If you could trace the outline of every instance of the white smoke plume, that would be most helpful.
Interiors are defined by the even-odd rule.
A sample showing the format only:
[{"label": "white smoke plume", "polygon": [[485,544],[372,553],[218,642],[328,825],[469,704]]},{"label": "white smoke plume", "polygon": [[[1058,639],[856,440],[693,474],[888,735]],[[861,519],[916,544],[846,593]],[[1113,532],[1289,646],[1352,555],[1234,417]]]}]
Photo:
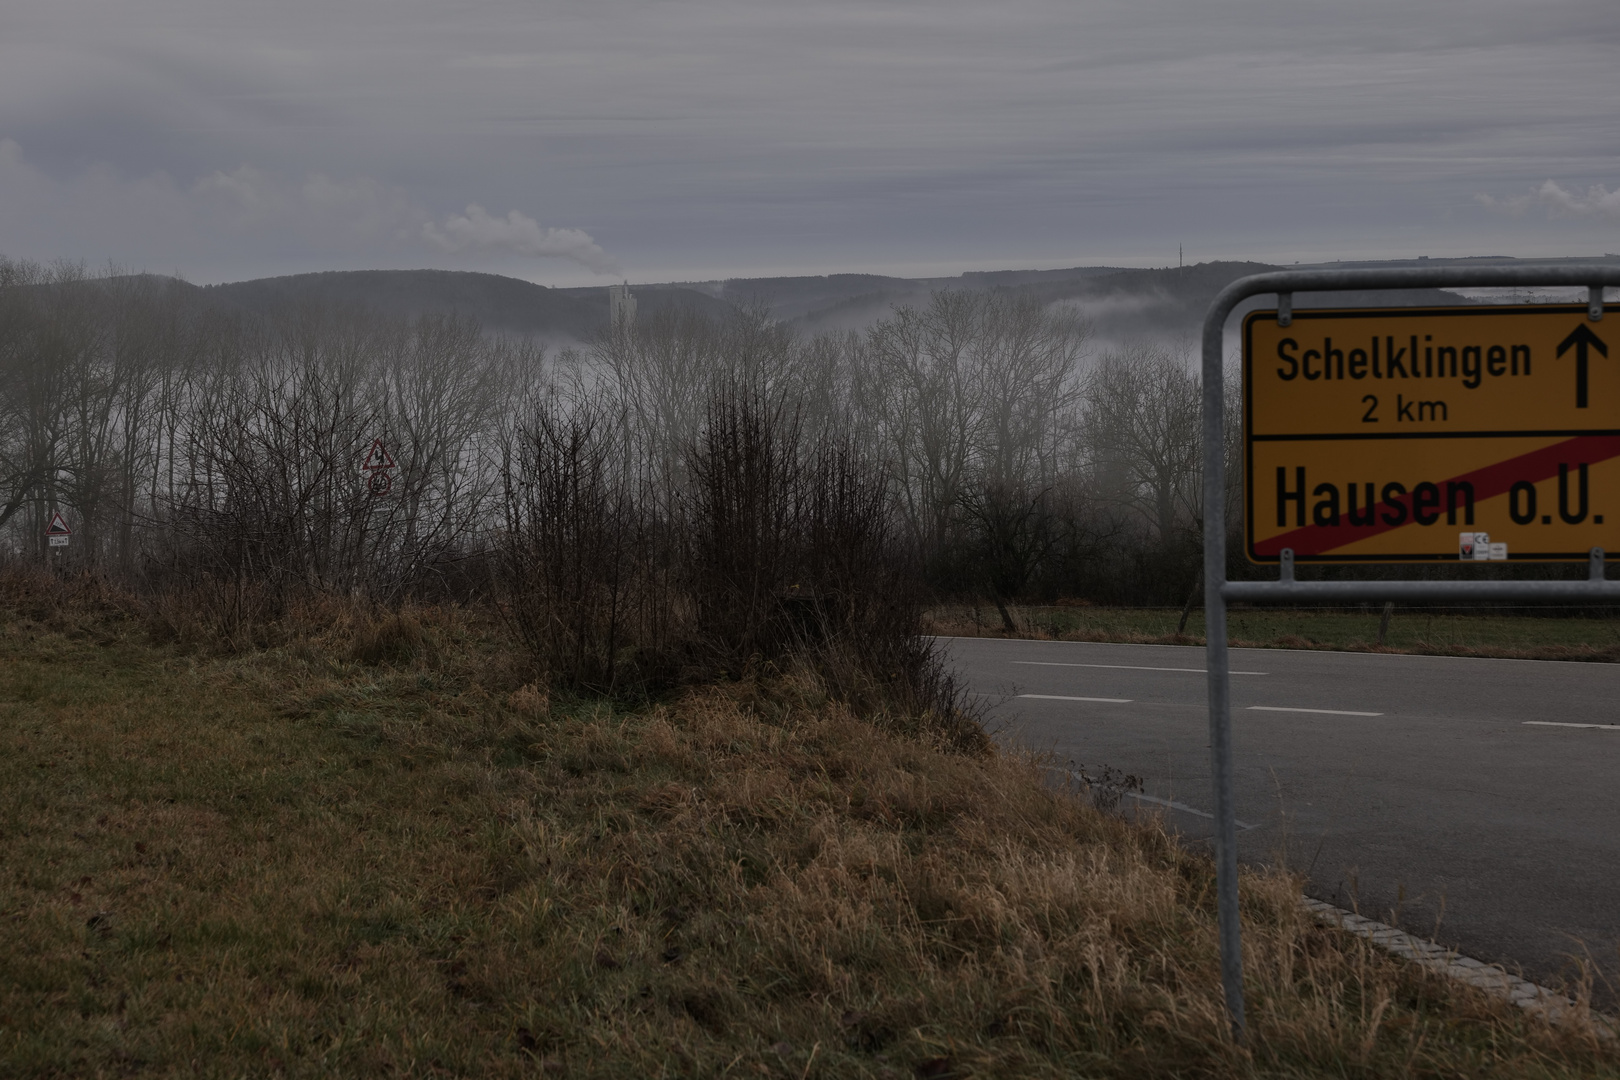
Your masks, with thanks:
[{"label": "white smoke plume", "polygon": [[543,227],[534,219],[516,210],[510,210],[504,218],[492,215],[477,204],[470,204],[464,213],[449,215],[442,224],[430,222],[422,227],[422,236],[448,254],[470,251],[505,251],[531,257],[559,257],[573,260],[599,273],[610,273],[616,270],[614,262],[589,234],[580,229]]}]

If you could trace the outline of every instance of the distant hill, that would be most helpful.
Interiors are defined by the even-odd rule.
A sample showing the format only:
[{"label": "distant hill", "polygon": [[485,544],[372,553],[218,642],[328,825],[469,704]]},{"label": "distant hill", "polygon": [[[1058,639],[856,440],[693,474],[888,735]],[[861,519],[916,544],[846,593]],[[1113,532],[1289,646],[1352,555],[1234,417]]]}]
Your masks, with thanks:
[{"label": "distant hill", "polygon": [[[1285,268],[1254,262],[1212,262],[1183,267],[1126,270],[1079,279],[1050,281],[1024,286],[1022,290],[1048,303],[1068,303],[1090,318],[1098,334],[1115,337],[1146,333],[1183,336],[1200,334],[1206,312],[1218,294],[1231,283],[1243,277]],[[1469,303],[1462,296],[1441,290],[1390,291],[1300,294],[1294,301],[1297,308],[1368,306],[1443,306]],[[1273,299],[1267,295],[1248,302],[1240,310],[1272,305]]]},{"label": "distant hill", "polygon": [[290,305],[312,302],[362,308],[393,316],[458,313],[478,319],[487,329],[534,336],[583,340],[606,322],[605,297],[600,318],[591,307],[551,289],[517,279],[493,274],[431,270],[381,271],[334,271],[261,279],[204,287],[211,297],[263,315]]},{"label": "distant hill", "polygon": [[[740,308],[754,308],[811,334],[864,329],[899,306],[927,304],[931,293],[944,289],[985,290],[1027,297],[1047,305],[1067,305],[1091,320],[1098,337],[1116,340],[1141,336],[1187,338],[1197,334],[1209,304],[1223,287],[1242,276],[1283,268],[1256,262],[1209,262],[1190,266],[1149,269],[1085,266],[1064,269],[969,272],[955,277],[909,278],[867,274],[842,274],[632,285],[639,319],[676,309],[721,317]],[[418,270],[410,271],[338,271],[262,279],[203,287],[201,292],[215,301],[259,313],[308,300],[361,307],[393,315],[457,312],[476,318],[488,329],[558,342],[586,342],[608,325],[608,287],[548,288],[514,278],[482,273]],[[1300,295],[1295,301],[1297,307],[1468,304],[1457,294],[1436,290]],[[1495,256],[1465,259],[1423,259],[1324,264],[1290,269],[1513,264],[1519,260]],[[1245,306],[1269,305],[1269,296]],[[1565,264],[1602,260],[1564,259]]]},{"label": "distant hill", "polygon": [[[560,341],[586,342],[608,325],[607,287],[552,289],[515,278],[485,273],[432,270],[377,270],[369,271],[332,271],[252,280],[204,287],[208,297],[254,312],[268,313],[291,304],[314,302],[363,308],[387,315],[411,317],[423,314],[459,314],[475,318],[488,330]],[[657,285],[635,287],[638,311],[642,316],[677,307],[693,308],[713,315],[731,311],[731,305],[692,289]]]},{"label": "distant hill", "polygon": [[970,272],[955,277],[915,279],[865,274],[839,274],[811,277],[731,279],[718,283],[717,294],[738,305],[762,305],[774,318],[795,322],[810,332],[860,329],[888,315],[894,307],[926,304],[931,293],[948,289],[979,291],[991,289],[1020,291],[1120,272],[1116,267],[1080,267],[1071,269]]},{"label": "distant hill", "polygon": [[720,295],[734,304],[764,306],[777,319],[813,322],[819,313],[838,310],[852,303],[880,301],[885,308],[892,297],[909,295],[919,288],[920,282],[911,279],[865,274],[832,274],[834,275],[751,279],[730,279],[721,284]]},{"label": "distant hill", "polygon": [[[673,310],[691,311],[714,317],[720,317],[734,313],[735,309],[731,303],[699,289],[679,284],[639,284],[631,286],[638,319]],[[608,288],[604,286],[555,289],[553,291],[579,304],[592,314],[592,326],[606,328],[609,317]]]},{"label": "distant hill", "polygon": [[[896,306],[926,304],[931,294],[944,289],[994,291],[1027,297],[1048,305],[1065,303],[1089,319],[1099,337],[1117,339],[1137,336],[1184,337],[1198,333],[1207,308],[1221,290],[1240,277],[1283,268],[1255,262],[1212,262],[1183,267],[1138,269],[1098,266],[1053,270],[970,272],[957,277],[913,279],[856,274],[764,279],[733,279],[708,286],[736,303],[761,303],[777,318],[794,322],[808,332],[860,329],[884,317]],[[1300,308],[1370,304],[1403,305],[1467,303],[1462,297],[1435,289],[1404,293],[1301,295],[1295,302]]]}]

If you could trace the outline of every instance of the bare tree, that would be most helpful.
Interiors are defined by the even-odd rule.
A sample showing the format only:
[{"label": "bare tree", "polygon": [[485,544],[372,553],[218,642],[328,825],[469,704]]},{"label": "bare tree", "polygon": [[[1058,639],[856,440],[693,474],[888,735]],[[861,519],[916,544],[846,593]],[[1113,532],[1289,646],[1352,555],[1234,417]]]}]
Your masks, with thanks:
[{"label": "bare tree", "polygon": [[1003,606],[1030,578],[1046,544],[1045,494],[1057,482],[1072,433],[1071,419],[1082,389],[1079,370],[1088,327],[1070,313],[1050,313],[1034,302],[994,293],[941,292],[923,310],[902,308],[872,330],[853,354],[857,388],[855,410],[869,417],[900,505],[919,549],[940,556],[955,549],[975,567],[968,573],[976,588],[986,588]]},{"label": "bare tree", "polygon": [[515,391],[521,399],[524,385],[544,368],[544,349],[487,338],[473,320],[453,317],[426,317],[383,327],[367,393],[380,424],[375,436],[399,465],[398,479],[388,493],[399,542],[390,562],[391,592],[428,570],[444,553],[471,545],[481,517],[494,508],[499,461],[495,451],[504,399]]},{"label": "bare tree", "polygon": [[543,397],[528,401],[502,481],[505,530],[499,546],[500,575],[512,620],[549,680],[565,688],[612,692],[636,670],[638,660],[666,649],[669,615],[668,558],[659,558],[660,532],[637,478],[614,443],[624,429],[599,401],[563,405]]},{"label": "bare tree", "polygon": [[1200,521],[1200,382],[1181,359],[1157,346],[1139,345],[1105,355],[1092,373],[1087,387],[1083,437],[1100,484],[1121,503],[1141,514],[1161,543],[1168,543],[1179,531]]},{"label": "bare tree", "polygon": [[901,308],[869,331],[860,359],[858,398],[876,426],[897,496],[917,547],[924,551],[940,551],[948,543],[957,506],[970,483],[980,412],[969,358],[979,315],[977,299],[967,293],[937,293],[926,309]]},{"label": "bare tree", "polygon": [[1079,366],[1089,334],[1089,324],[1070,311],[1048,312],[1035,301],[990,295],[981,299],[977,331],[972,341],[971,360],[979,417],[977,440],[981,474],[986,484],[1049,487],[1058,475],[1064,442],[1071,434],[1064,422],[1083,394]]}]

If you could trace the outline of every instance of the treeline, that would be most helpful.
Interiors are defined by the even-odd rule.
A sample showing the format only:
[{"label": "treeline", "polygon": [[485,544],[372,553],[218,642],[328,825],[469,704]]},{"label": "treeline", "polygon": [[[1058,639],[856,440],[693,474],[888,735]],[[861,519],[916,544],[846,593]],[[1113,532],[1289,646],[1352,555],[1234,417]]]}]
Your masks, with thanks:
[{"label": "treeline", "polygon": [[[901,551],[936,597],[982,597],[1000,605],[1075,596],[1106,603],[1180,604],[1196,584],[1201,529],[1198,380],[1187,357],[1146,345],[1091,354],[1086,323],[1073,314],[995,293],[940,293],[922,308],[903,308],[862,335],[800,337],[755,311],[720,320],[673,310],[615,328],[584,349],[554,354],[455,317],[390,318],[302,303],[267,316],[226,309],[182,282],[142,275],[90,274],[77,266],[0,262],[0,536],[13,557],[72,565],[153,589],[186,590],[222,625],[252,621],[302,589],[362,595],[382,601],[490,590],[500,566],[515,567],[509,541],[537,520],[562,453],[579,484],[598,484],[604,505],[637,504],[637,528],[668,538],[702,500],[720,426],[767,423],[766,441],[803,476],[827,470],[878,485],[885,551]],[[362,465],[377,440],[394,460],[385,494],[374,493]],[[67,548],[47,548],[46,525],[61,510],[75,531]],[[732,547],[714,539],[711,561]]]},{"label": "treeline", "polygon": [[805,430],[845,432],[862,457],[880,466],[897,526],[937,595],[986,598],[1004,608],[1012,602],[1071,597],[1106,603],[1180,605],[1196,582],[1202,545],[1200,383],[1188,357],[1151,344],[1092,354],[1087,323],[1072,313],[996,292],[944,292],[920,308],[901,308],[862,335],[800,338],[752,313],[723,324],[673,314],[619,329],[575,361],[650,442],[653,458],[667,475],[703,427],[706,403],[719,386],[748,385],[774,400],[792,402]]},{"label": "treeline", "polygon": [[[0,523],[13,555],[44,558],[142,583],[233,582],[242,601],[249,586],[282,593],[296,587],[396,598],[445,578],[446,565],[491,541],[502,435],[516,419],[526,388],[544,373],[540,351],[487,335],[458,319],[386,320],[304,306],[269,319],[220,310],[177,281],[146,276],[88,276],[78,267],[5,263],[0,266]],[[381,439],[398,464],[387,499],[370,495],[361,466],[374,439]],[[74,531],[66,549],[47,548],[46,524],[61,510]]]}]

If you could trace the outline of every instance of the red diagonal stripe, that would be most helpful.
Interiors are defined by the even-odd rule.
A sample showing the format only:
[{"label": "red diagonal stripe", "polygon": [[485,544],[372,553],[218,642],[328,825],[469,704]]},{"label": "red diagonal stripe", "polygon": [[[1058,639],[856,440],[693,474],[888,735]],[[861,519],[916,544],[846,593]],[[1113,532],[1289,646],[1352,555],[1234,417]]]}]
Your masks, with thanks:
[{"label": "red diagonal stripe", "polygon": [[[1435,481],[1442,488],[1446,483],[1469,482],[1474,486],[1476,503],[1507,492],[1518,481],[1536,482],[1556,476],[1559,464],[1567,464],[1573,471],[1578,464],[1590,464],[1620,456],[1620,435],[1596,435],[1576,437],[1457,476]],[[1373,525],[1304,526],[1257,543],[1254,549],[1257,555],[1277,556],[1285,548],[1291,548],[1298,554],[1322,554],[1354,542],[1412,524],[1412,492],[1398,499],[1379,503]],[[1389,525],[1382,518],[1385,509],[1403,505],[1408,513],[1399,525]]]}]

